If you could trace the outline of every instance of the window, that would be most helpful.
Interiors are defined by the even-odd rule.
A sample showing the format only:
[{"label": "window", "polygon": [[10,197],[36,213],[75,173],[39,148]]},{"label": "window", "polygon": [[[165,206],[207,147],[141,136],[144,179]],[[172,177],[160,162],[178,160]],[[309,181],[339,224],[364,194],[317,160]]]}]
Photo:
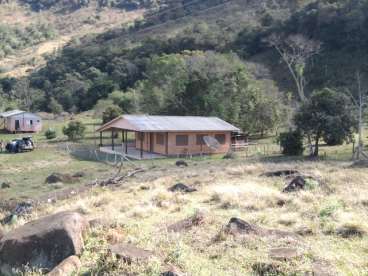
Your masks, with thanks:
[{"label": "window", "polygon": [[225,144],[226,137],[225,134],[217,134],[216,133],[215,138],[219,143],[223,145],[224,144]]},{"label": "window", "polygon": [[176,135],[176,145],[179,146],[187,146],[188,144],[188,135]]},{"label": "window", "polygon": [[196,144],[199,145],[204,145],[205,143],[203,138],[207,135],[201,134],[197,134],[196,137]]},{"label": "window", "polygon": [[30,120],[30,124],[32,127],[33,123],[33,120]]},{"label": "window", "polygon": [[165,144],[164,142],[165,138],[164,140],[164,134],[160,133],[157,133],[156,136],[156,144],[160,145],[164,145]]}]

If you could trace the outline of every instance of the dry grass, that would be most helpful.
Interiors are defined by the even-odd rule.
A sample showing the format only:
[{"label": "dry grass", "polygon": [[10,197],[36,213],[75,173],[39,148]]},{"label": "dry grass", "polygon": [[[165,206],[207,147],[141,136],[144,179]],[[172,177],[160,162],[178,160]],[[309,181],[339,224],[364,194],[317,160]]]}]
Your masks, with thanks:
[{"label": "dry grass", "polygon": [[[367,205],[363,203],[368,200],[368,175],[365,169],[352,169],[341,163],[259,163],[246,163],[237,160],[227,161],[192,161],[188,168],[180,169],[168,162],[159,163],[155,169],[130,180],[118,190],[100,189],[91,192],[88,196],[62,202],[44,207],[34,214],[32,218],[64,210],[78,210],[90,218],[102,218],[112,224],[107,229],[97,228],[90,233],[86,250],[81,258],[84,267],[82,272],[89,272],[101,275],[118,275],[122,273],[135,273],[139,275],[159,275],[166,265],[170,264],[191,275],[260,275],[266,271],[288,275],[301,275],[312,270],[313,264],[317,262],[329,263],[337,275],[363,275],[367,272],[368,266],[366,258],[368,245],[367,230]],[[284,194],[280,192],[285,182],[284,178],[269,178],[260,176],[262,172],[284,168],[291,168],[319,176],[332,190],[328,191],[318,188],[293,194]],[[285,230],[303,234],[297,241],[291,238],[246,236],[232,237],[222,233],[221,230],[231,217],[238,217],[265,228]],[[121,263],[106,255],[106,248],[109,242],[129,242],[141,247],[154,251],[156,258],[147,263],[128,265]],[[206,214],[204,224],[178,233],[168,233],[167,226],[192,215],[199,210]],[[271,260],[268,254],[269,249],[274,247],[296,247],[301,254],[299,258],[287,262]],[[167,188],[179,181],[194,186],[199,192],[186,194],[168,192]]]}]

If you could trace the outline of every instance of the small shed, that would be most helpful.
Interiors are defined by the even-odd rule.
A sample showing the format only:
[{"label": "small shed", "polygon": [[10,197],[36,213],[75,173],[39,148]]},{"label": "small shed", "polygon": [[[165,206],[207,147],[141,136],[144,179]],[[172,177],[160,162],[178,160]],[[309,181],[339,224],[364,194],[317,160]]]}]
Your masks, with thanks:
[{"label": "small shed", "polygon": [[[232,125],[219,118],[215,117],[183,116],[162,116],[140,115],[123,115],[100,127],[97,131],[100,132],[100,145],[102,146],[102,132],[112,132],[111,150],[119,151],[119,144],[122,145],[121,152],[129,156],[129,152],[138,151],[139,159],[143,159],[144,155],[151,156],[155,154],[167,156],[184,155],[188,154],[191,155],[217,153],[225,153],[229,151],[231,147],[231,134],[234,132],[240,132],[239,128]],[[210,148],[206,142],[206,136],[214,138],[219,144],[216,149]],[[134,141],[128,143],[128,132],[134,132]],[[116,137],[120,132],[122,136],[122,143],[120,143]]]},{"label": "small shed", "polygon": [[42,119],[38,115],[28,112],[20,110],[13,110],[9,111],[0,113],[0,118],[1,120],[0,127],[10,132],[38,132],[42,130]]}]

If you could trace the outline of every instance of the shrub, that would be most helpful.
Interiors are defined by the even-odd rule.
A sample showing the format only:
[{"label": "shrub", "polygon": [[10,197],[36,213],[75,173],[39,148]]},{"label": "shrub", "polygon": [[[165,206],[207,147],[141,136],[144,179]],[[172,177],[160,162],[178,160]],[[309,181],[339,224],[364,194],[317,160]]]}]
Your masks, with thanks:
[{"label": "shrub", "polygon": [[46,139],[50,140],[55,138],[57,137],[56,132],[54,129],[48,128],[50,129],[46,130],[45,135]]},{"label": "shrub", "polygon": [[107,123],[121,115],[122,111],[118,106],[113,105],[106,108],[102,115],[103,124]]},{"label": "shrub", "polygon": [[278,139],[280,144],[282,148],[282,153],[285,155],[293,156],[302,155],[304,150],[303,143],[303,138],[302,134],[298,131],[288,131],[290,132],[281,133]]},{"label": "shrub", "polygon": [[68,126],[64,126],[63,129],[63,134],[67,136],[69,140],[73,140],[72,141],[80,139],[84,137],[86,127],[80,122],[78,121],[72,121],[70,122],[69,122]]}]

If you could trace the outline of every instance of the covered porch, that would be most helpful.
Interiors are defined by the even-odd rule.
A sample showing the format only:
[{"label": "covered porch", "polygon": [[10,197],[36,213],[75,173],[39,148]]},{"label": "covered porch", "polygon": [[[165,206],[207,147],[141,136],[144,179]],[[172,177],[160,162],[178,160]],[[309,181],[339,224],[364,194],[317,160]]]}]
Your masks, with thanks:
[{"label": "covered porch", "polygon": [[[147,133],[141,132],[125,129],[110,128],[100,131],[100,141],[99,145],[100,151],[110,154],[115,154],[124,156],[131,159],[138,160],[142,160],[163,158],[166,156],[153,151],[153,139],[149,141],[145,141],[145,137],[152,137]],[[104,138],[102,133],[111,132],[111,139],[110,143],[104,143]],[[134,139],[131,138],[133,133]],[[148,146],[146,145],[148,142]]]}]

